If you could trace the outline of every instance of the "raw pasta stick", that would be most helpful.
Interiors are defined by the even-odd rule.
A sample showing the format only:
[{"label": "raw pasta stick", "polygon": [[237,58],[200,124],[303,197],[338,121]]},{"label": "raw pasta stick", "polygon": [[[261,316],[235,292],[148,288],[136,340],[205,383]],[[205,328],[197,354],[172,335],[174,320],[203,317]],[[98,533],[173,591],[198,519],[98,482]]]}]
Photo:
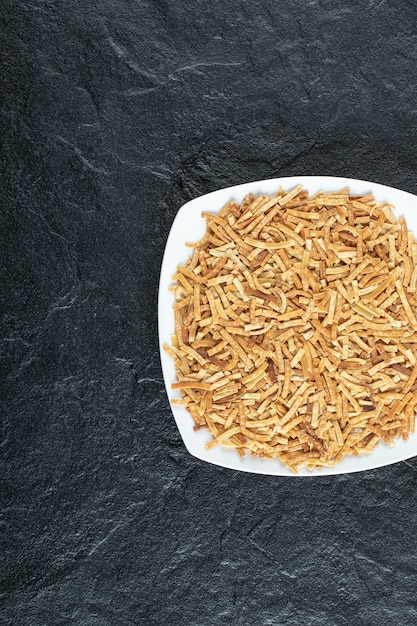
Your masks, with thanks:
[{"label": "raw pasta stick", "polygon": [[381,441],[392,446],[396,437],[406,439],[414,432],[417,383],[417,244],[402,217],[398,222],[387,204],[376,203],[372,196],[351,196],[348,189],[330,193],[321,192],[310,198],[300,185],[287,192],[280,188],[274,197],[248,195],[240,206],[232,200],[218,214],[206,212],[207,232],[193,247],[193,255],[187,263],[177,268],[172,289],[174,296],[175,335],[170,346],[163,347],[174,360],[178,379],[172,386],[182,394],[171,402],[187,408],[195,423],[195,429],[207,428],[214,438],[206,446],[208,450],[218,445],[234,448],[239,455],[250,454],[274,462],[284,462],[294,473],[304,466],[311,470],[335,465],[347,455],[370,454]]}]

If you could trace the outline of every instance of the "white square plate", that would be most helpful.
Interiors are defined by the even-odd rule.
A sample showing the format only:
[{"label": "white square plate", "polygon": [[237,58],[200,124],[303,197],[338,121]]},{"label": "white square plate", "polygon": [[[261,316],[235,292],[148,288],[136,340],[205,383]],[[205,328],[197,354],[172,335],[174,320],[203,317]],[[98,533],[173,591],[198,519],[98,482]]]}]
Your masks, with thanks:
[{"label": "white square plate", "polygon": [[[174,334],[173,295],[168,289],[172,282],[172,275],[175,274],[177,265],[185,263],[193,251],[185,247],[185,243],[198,241],[205,233],[206,221],[200,216],[203,211],[217,213],[229,201],[234,198],[239,204],[250,191],[256,196],[263,194],[271,196],[275,195],[280,185],[288,192],[299,183],[311,194],[321,190],[332,192],[347,186],[354,195],[373,193],[376,200],[391,203],[396,207],[395,213],[397,217],[404,215],[410,230],[417,234],[417,197],[409,193],[379,184],[354,179],[320,176],[301,176],[271,179],[247,183],[219,190],[194,199],[181,207],[174,221],[167,241],[161,269],[159,292],[158,315],[160,352],[164,380],[169,401],[174,397],[180,397],[179,391],[171,389],[171,384],[177,380],[173,360],[163,351],[162,346],[170,343],[170,337]],[[371,455],[348,456],[336,466],[311,471],[304,468],[295,475],[279,460],[264,460],[247,455],[241,459],[235,450],[220,446],[207,451],[205,445],[212,437],[206,429],[194,433],[192,417],[184,407],[173,405],[172,411],[187,450],[197,458],[217,465],[237,470],[262,474],[282,476],[321,476],[356,472],[388,465],[417,455],[417,434],[411,436],[407,442],[396,438],[394,448],[380,442]]]}]

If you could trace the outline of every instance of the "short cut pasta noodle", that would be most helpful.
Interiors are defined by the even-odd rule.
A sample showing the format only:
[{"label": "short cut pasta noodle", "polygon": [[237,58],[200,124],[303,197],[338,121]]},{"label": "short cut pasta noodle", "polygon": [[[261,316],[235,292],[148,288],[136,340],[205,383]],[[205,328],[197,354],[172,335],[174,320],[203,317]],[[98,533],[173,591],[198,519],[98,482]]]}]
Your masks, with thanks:
[{"label": "short cut pasta noodle", "polygon": [[207,231],[199,242],[187,245],[194,250],[187,263],[178,267],[173,278],[175,334],[164,348],[175,361],[177,381],[171,385],[182,394],[172,402],[184,406],[192,416],[196,430],[207,428],[212,436],[206,448],[220,445],[235,449],[240,456],[250,455],[283,463],[296,473],[301,468],[315,469],[338,464],[346,455],[369,453],[381,442],[393,446],[396,438],[406,439],[414,432],[417,397],[417,245],[403,218],[397,220],[388,204],[376,201],[372,195],[353,196],[347,188],[331,193],[320,192],[311,197],[300,185],[288,192],[280,188],[274,197],[247,195],[241,204],[231,201],[218,214],[204,213]]}]

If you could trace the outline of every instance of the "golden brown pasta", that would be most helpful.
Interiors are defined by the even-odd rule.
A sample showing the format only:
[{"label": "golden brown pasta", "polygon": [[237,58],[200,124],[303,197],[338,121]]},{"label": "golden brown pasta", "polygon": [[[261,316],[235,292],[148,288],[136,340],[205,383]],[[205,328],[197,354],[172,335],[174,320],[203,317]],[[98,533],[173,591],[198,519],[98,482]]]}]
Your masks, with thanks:
[{"label": "golden brown pasta", "polygon": [[195,429],[208,428],[213,436],[207,447],[219,444],[235,448],[242,457],[247,452],[263,459],[279,459],[295,472],[302,467],[314,469],[335,465],[347,455],[369,453],[382,441],[392,446],[397,437],[405,439],[414,431],[417,382],[417,270],[417,244],[402,218],[397,220],[386,203],[376,201],[372,196],[352,196],[348,189],[311,196],[299,186],[289,192],[279,189],[275,198],[247,196],[240,205],[231,201],[217,214],[203,213],[207,223],[206,235],[195,244],[192,259],[177,268],[172,289],[175,296],[175,335],[166,350],[175,361],[178,381],[171,386],[182,393],[173,403],[185,406],[193,417]]}]

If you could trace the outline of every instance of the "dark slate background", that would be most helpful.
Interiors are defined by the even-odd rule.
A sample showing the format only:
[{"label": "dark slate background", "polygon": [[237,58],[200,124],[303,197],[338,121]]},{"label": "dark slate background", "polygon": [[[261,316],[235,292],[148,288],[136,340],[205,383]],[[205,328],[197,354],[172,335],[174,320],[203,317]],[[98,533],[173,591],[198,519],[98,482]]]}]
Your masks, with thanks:
[{"label": "dark slate background", "polygon": [[412,1],[248,0],[177,2],[166,0],[2,0],[0,15],[2,57],[1,90],[1,373],[1,478],[0,625],[161,626],[411,626],[417,624],[417,459],[358,475],[302,480],[241,474],[211,466],[190,457],[179,438],[164,391],[158,354],[157,321],[157,286],[163,249],[174,216],[185,201],[220,187],[268,177],[303,174],[338,175],[368,179],[417,193],[417,53],[416,6]]}]

